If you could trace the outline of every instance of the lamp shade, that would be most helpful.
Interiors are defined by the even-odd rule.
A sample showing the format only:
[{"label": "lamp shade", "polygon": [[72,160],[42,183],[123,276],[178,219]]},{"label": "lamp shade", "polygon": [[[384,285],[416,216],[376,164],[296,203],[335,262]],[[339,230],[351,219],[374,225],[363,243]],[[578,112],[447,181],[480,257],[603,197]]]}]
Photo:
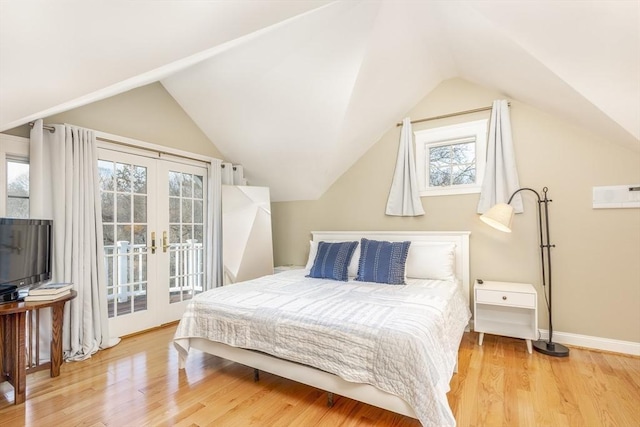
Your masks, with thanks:
[{"label": "lamp shade", "polygon": [[500,231],[507,232],[511,232],[511,227],[514,211],[514,209],[511,205],[503,203],[498,203],[491,208],[486,212],[480,216],[480,220]]}]

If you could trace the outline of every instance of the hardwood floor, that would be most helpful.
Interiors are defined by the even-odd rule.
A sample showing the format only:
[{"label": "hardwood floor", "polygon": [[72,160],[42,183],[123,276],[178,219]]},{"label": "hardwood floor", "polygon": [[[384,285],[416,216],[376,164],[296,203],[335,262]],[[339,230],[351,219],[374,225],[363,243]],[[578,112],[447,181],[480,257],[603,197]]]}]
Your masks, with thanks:
[{"label": "hardwood floor", "polygon": [[[197,352],[190,354],[185,371],[178,371],[177,354],[171,343],[175,325],[124,339],[117,347],[102,351],[85,361],[63,364],[60,377],[50,379],[47,372],[37,372],[27,377],[27,403],[13,406],[13,389],[8,383],[0,383],[0,426],[155,426],[166,425],[191,426],[420,426],[416,420],[337,396],[333,408],[326,407],[326,393],[262,372],[259,383],[253,383],[253,369]],[[463,339],[459,360],[459,372],[453,378],[448,398],[459,426],[640,426],[640,358],[573,348],[569,358],[553,358],[536,353],[528,355],[524,341],[487,335],[482,347],[477,346],[477,334],[467,333]]]}]

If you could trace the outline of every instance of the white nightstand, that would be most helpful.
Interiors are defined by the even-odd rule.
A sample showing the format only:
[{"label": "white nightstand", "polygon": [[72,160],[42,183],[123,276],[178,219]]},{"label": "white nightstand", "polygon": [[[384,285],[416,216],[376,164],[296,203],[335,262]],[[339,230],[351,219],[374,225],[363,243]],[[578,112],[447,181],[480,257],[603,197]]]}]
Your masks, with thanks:
[{"label": "white nightstand", "polygon": [[274,267],[274,274],[276,274],[281,273],[285,271],[302,269],[306,266],[294,265],[286,265],[282,266],[278,266]]},{"label": "white nightstand", "polygon": [[528,352],[532,354],[532,345],[531,340],[538,340],[537,292],[531,284],[485,281],[481,285],[477,281],[474,285],[474,330],[479,333],[479,346],[483,343],[484,333],[487,333],[525,339]]}]

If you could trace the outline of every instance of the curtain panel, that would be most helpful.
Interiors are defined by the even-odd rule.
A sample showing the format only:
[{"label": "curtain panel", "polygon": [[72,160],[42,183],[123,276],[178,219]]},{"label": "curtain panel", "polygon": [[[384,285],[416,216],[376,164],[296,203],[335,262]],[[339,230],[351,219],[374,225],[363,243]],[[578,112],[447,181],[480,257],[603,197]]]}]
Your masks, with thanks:
[{"label": "curtain panel", "polygon": [[410,120],[407,116],[403,121],[395,170],[386,208],[386,215],[397,216],[419,216],[424,214],[419,192],[414,154],[412,125]]},{"label": "curtain panel", "polygon": [[[477,209],[477,213],[482,214],[498,203],[507,203],[511,195],[520,188],[513,145],[508,102],[504,100],[495,100],[492,105],[492,111],[490,120],[487,144],[486,167]],[[517,194],[511,203],[516,213],[523,213],[523,206],[521,195]]]},{"label": "curtain panel", "polygon": [[207,253],[206,267],[208,279],[205,284],[206,290],[223,285],[222,235],[222,169],[220,160],[213,160],[207,167],[209,177],[208,194],[208,222],[207,245],[210,249]]},{"label": "curtain panel", "polygon": [[63,333],[63,348],[66,360],[81,360],[89,357],[99,349],[109,347],[120,341],[109,337],[103,256],[102,218],[97,166],[97,149],[94,131],[66,125],[55,125],[53,133],[42,129],[42,120],[37,120],[31,131],[30,153],[32,192],[31,208],[33,217],[53,218],[53,244],[52,279],[56,282],[71,282],[79,295],[65,306]]}]

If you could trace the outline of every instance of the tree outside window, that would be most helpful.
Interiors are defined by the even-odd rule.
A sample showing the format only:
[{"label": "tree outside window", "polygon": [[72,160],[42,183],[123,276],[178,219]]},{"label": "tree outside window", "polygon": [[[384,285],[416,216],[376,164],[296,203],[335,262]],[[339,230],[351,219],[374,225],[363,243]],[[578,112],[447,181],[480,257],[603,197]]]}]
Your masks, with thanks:
[{"label": "tree outside window", "polygon": [[439,187],[455,185],[474,184],[476,181],[476,171],[475,138],[472,142],[448,144],[429,148],[429,187]]}]

